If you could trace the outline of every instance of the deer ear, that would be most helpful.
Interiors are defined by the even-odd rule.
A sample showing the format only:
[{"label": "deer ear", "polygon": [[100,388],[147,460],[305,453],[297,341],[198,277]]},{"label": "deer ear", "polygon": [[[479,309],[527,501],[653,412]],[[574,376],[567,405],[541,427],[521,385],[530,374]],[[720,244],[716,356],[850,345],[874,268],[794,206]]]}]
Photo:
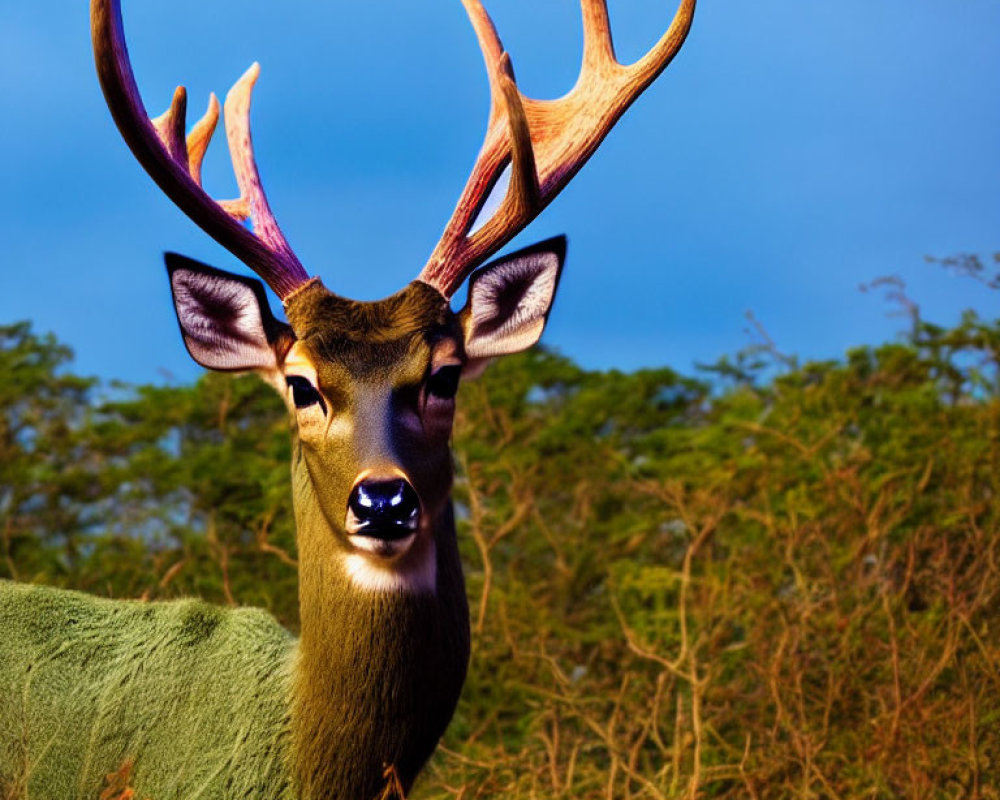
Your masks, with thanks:
[{"label": "deer ear", "polygon": [[165,257],[176,313],[186,348],[194,360],[203,367],[223,371],[275,370],[279,366],[275,343],[291,328],[272,317],[263,286],[259,281],[219,270],[175,253],[166,253]]},{"label": "deer ear", "polygon": [[561,236],[537,244],[484,266],[471,275],[467,304],[458,315],[464,332],[467,361],[466,371],[474,375],[480,372],[488,360],[494,357],[522,351],[535,344],[540,337],[549,314],[565,258],[566,238]]}]

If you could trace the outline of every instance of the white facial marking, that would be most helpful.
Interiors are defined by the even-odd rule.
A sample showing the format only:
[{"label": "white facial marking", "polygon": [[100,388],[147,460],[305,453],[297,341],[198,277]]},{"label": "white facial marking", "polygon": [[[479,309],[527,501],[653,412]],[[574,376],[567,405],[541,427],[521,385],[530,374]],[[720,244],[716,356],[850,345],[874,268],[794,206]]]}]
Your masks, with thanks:
[{"label": "white facial marking", "polygon": [[285,358],[284,363],[286,373],[300,375],[308,379],[315,384],[316,380],[316,370],[314,365],[299,341],[296,341],[289,350]]},{"label": "white facial marking", "polygon": [[351,544],[359,550],[376,555],[383,558],[392,559],[404,553],[409,549],[416,537],[416,532],[400,539],[388,540],[380,539],[375,537],[360,535],[352,535],[348,537]]},{"label": "white facial marking", "polygon": [[[385,562],[364,552],[353,553],[347,556],[345,564],[348,576],[354,585],[363,590],[378,592],[424,593],[434,593],[436,589],[436,548],[433,539],[428,539],[427,544],[412,554],[413,558],[406,558],[398,562]],[[352,544],[356,544],[354,540],[367,537],[351,537]]]}]

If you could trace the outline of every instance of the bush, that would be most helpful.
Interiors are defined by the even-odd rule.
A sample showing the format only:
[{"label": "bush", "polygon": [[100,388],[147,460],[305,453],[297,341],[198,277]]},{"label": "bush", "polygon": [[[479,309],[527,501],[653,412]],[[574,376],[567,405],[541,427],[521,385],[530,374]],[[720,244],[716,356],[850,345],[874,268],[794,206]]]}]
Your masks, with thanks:
[{"label": "bush", "polygon": [[[475,636],[470,676],[455,719],[415,794],[416,798],[996,797],[1000,772],[1000,511],[1000,324],[969,314],[953,329],[916,321],[906,342],[852,351],[843,361],[801,364],[764,348],[712,366],[710,380],[684,378],[669,370],[593,373],[542,350],[502,361],[461,391],[456,433],[456,505]],[[220,602],[265,605],[290,627],[296,626],[295,559],[287,475],[288,441],[281,403],[253,379],[207,375],[193,386],[108,388],[66,373],[67,350],[23,324],[1,329],[0,510],[4,574],[120,596],[166,597],[195,594]]]}]

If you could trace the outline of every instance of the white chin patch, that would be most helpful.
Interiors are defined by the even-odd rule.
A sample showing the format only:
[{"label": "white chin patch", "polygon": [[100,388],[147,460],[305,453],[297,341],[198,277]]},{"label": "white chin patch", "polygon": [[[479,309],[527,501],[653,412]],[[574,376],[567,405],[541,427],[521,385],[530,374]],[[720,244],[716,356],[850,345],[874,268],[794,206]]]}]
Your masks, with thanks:
[{"label": "white chin patch", "polygon": [[359,550],[387,559],[392,559],[404,553],[409,549],[416,537],[415,532],[403,538],[391,540],[385,540],[369,536],[357,535],[348,536],[350,543]]},{"label": "white chin patch", "polygon": [[349,536],[349,542],[359,551],[348,555],[345,561],[346,572],[354,585],[370,591],[385,592],[434,593],[436,589],[436,550],[433,538],[429,536],[414,544],[417,537],[415,533],[401,540],[387,541],[361,536]]}]

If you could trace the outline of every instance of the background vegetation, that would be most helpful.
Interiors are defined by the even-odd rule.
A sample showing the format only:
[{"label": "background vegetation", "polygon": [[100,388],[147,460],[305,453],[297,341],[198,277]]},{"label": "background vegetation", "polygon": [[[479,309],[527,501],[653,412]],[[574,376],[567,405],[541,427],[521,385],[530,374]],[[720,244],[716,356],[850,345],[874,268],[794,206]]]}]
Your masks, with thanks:
[{"label": "background vegetation", "polygon": [[[542,350],[502,362],[462,389],[455,441],[459,472],[456,496],[475,636],[470,676],[456,718],[415,794],[417,798],[875,798],[1000,797],[1000,325],[969,312],[957,327],[943,328],[923,321],[896,281],[880,281],[905,312],[909,331],[901,342],[851,351],[843,360],[803,364],[776,351],[761,330],[758,344],[688,379],[668,369],[596,373]],[[164,598],[185,595],[267,607],[292,629],[296,626],[295,552],[290,509],[287,423],[280,402],[256,379],[206,375],[193,386],[109,386],[71,374],[69,350],[23,323],[0,328],[0,575],[122,597]],[[945,264],[989,283],[981,262],[963,257]]]}]

